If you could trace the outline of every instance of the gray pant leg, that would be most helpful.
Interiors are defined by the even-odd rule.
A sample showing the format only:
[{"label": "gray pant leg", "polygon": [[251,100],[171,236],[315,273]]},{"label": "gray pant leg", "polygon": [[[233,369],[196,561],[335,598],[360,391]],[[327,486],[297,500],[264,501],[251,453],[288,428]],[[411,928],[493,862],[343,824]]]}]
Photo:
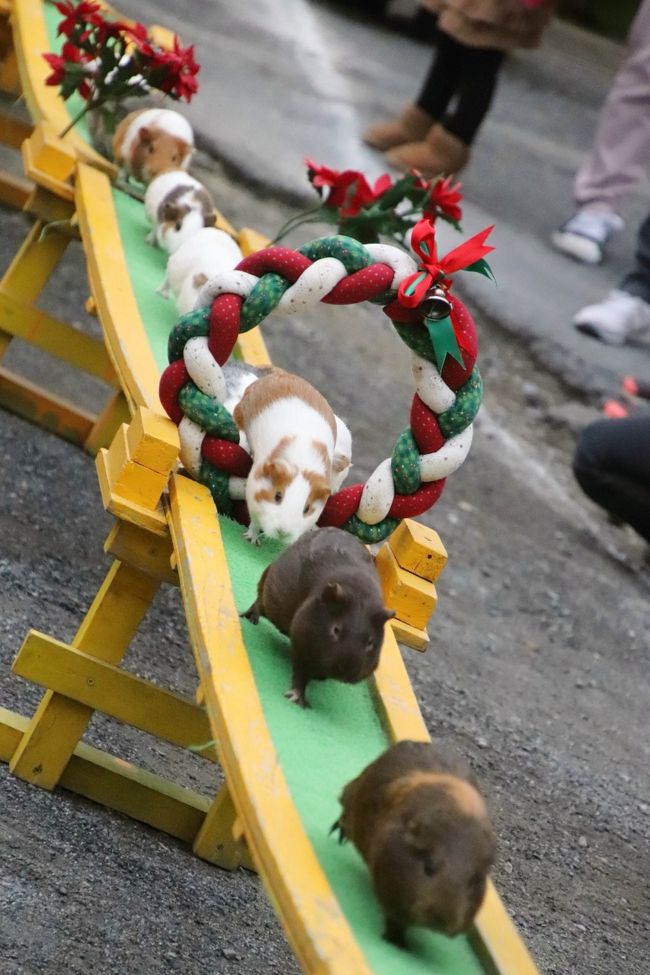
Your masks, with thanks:
[{"label": "gray pant leg", "polygon": [[647,172],[650,161],[650,0],[643,0],[630,29],[626,56],[613,82],[600,114],[598,125],[591,153],[575,175],[574,196],[578,206],[596,203],[614,210],[620,200],[640,183]]}]

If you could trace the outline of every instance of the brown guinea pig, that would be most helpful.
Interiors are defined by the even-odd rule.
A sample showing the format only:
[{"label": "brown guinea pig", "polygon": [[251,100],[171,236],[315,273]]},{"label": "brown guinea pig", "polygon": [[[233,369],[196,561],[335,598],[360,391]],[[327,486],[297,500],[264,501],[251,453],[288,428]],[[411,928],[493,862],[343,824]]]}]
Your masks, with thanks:
[{"label": "brown guinea pig", "polygon": [[495,859],[496,842],[485,805],[469,769],[460,759],[445,754],[430,742],[402,741],[392,746],[344,788],[341,798],[342,815],[332,829],[339,829],[341,842],[351,839],[368,866],[375,892],[385,915],[385,938],[398,946],[405,947],[405,929],[411,925],[426,926],[453,937],[469,928],[484,898],[488,872]]},{"label": "brown guinea pig", "polygon": [[383,641],[385,622],[394,616],[394,612],[385,608],[374,562],[365,547],[353,536],[338,528],[322,528],[302,536],[267,568],[259,581],[257,599],[243,616],[256,624],[263,615],[291,640],[292,687],[285,696],[303,707],[309,706],[304,693],[310,680],[334,679],[347,683],[356,683],[370,676],[377,666]]},{"label": "brown guinea pig", "polygon": [[140,182],[147,184],[158,175],[167,170],[187,169],[194,146],[192,127],[180,113],[166,109],[145,109],[129,113],[117,126],[113,139],[113,156],[120,169]]}]

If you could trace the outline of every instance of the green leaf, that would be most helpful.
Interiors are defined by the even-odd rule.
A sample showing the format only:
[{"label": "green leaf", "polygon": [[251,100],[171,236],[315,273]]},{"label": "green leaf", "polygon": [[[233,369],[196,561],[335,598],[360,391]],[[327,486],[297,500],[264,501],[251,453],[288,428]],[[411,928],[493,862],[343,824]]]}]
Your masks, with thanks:
[{"label": "green leaf", "polygon": [[496,283],[496,279],[490,266],[485,259],[482,258],[472,264],[467,266],[464,270],[480,273]]}]

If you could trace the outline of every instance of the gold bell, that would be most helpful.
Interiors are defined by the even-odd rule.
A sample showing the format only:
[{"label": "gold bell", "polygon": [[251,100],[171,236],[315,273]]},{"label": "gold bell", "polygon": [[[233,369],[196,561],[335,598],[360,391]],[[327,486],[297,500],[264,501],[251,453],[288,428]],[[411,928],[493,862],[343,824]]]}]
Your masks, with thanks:
[{"label": "gold bell", "polygon": [[438,321],[449,317],[452,307],[444,289],[436,284],[428,290],[419,306],[423,313],[423,317]]}]

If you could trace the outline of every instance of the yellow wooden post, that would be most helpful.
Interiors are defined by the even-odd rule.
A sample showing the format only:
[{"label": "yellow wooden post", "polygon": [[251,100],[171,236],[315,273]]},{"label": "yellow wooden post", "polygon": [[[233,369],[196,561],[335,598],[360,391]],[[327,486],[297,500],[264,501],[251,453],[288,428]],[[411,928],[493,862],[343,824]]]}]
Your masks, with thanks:
[{"label": "yellow wooden post", "polygon": [[[109,663],[119,664],[141,622],[159,586],[160,582],[116,560],[109,571],[73,641],[72,646]],[[17,776],[50,790],[56,786],[77,744],[84,733],[93,713],[93,709],[54,692],[46,691],[18,747],[10,760],[10,768]]]},{"label": "yellow wooden post", "polygon": [[425,650],[428,643],[427,622],[437,606],[437,594],[434,582],[442,571],[447,560],[447,553],[437,533],[432,529],[410,519],[405,519],[378,552],[375,560],[386,604],[397,613],[392,623],[393,631],[399,641],[418,650]]},{"label": "yellow wooden post", "polygon": [[93,456],[103,447],[106,447],[113,439],[121,424],[129,421],[131,415],[128,403],[123,392],[119,389],[111,397],[102,412],[98,417],[89,435],[84,443],[84,449]]},{"label": "yellow wooden post", "polygon": [[237,814],[230,792],[225,782],[210,807],[193,843],[193,851],[198,856],[225,869],[232,870],[242,865],[254,870],[253,865],[243,840],[235,837],[234,832]]}]

